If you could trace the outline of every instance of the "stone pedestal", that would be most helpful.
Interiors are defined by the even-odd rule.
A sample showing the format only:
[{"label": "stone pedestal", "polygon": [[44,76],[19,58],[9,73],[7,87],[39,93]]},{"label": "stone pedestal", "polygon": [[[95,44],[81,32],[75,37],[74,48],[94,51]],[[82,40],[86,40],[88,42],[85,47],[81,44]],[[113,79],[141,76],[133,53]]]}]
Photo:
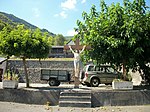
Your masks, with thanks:
[{"label": "stone pedestal", "polygon": [[79,77],[75,77],[74,82],[74,88],[79,88],[80,80],[79,82]]}]

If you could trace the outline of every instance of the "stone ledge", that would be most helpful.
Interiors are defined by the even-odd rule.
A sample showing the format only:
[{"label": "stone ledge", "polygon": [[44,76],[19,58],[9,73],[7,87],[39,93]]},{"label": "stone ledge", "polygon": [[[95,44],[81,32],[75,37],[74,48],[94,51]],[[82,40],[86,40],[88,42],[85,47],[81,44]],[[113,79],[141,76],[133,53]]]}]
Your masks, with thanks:
[{"label": "stone ledge", "polygon": [[150,104],[150,90],[112,90],[106,91],[107,90],[103,91],[93,91],[92,94],[92,107],[109,106],[124,106],[141,105],[145,105]]},{"label": "stone ledge", "polygon": [[[107,90],[103,91],[99,90],[100,91],[94,90],[92,90],[91,93],[91,105],[92,107],[109,106],[122,106],[141,105],[145,105],[150,104],[150,90],[116,90]],[[42,105],[46,104],[47,101],[51,103],[52,107],[54,105],[58,105],[59,101],[60,93],[61,92],[69,89],[64,89],[58,88],[60,89],[53,89],[55,88],[47,90],[43,89],[36,89],[36,92],[35,89],[25,89],[27,90],[21,89],[0,89],[0,101],[15,102],[19,103],[34,104],[38,104]]]}]

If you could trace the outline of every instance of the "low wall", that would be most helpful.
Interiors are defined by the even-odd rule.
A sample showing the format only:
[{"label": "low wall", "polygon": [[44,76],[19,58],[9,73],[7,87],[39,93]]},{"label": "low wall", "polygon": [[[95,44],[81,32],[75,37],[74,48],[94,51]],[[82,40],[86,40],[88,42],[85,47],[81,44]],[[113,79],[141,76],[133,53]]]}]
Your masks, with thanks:
[{"label": "low wall", "polygon": [[[27,60],[27,65],[29,77],[30,82],[33,83],[44,83],[44,81],[41,81],[40,78],[40,69],[42,68],[46,68],[58,70],[60,69],[61,70],[66,70],[70,71],[71,75],[73,72],[73,61],[61,61],[45,60],[41,60],[39,63],[39,60]],[[23,64],[22,60],[9,60],[8,63],[8,67],[11,68],[15,68],[13,69],[18,70],[20,77],[21,77],[20,82],[25,82],[25,77]]]},{"label": "low wall", "polygon": [[34,91],[36,90],[31,90],[15,89],[0,89],[0,101],[13,102],[19,103],[32,104],[36,104],[43,105],[47,103],[48,102],[50,102],[50,105],[55,106],[53,105],[58,105],[59,100],[59,96],[60,92],[59,90],[55,91],[57,90],[45,91],[47,90],[42,91],[44,90],[40,90]]},{"label": "low wall", "polygon": [[92,94],[92,105],[93,107],[108,106],[120,106],[135,105],[143,105],[150,104],[150,90],[135,90],[123,91],[119,91],[115,90],[117,91],[93,91]]},{"label": "low wall", "polygon": [[[101,91],[103,90],[95,91],[97,90],[92,90],[91,93],[91,101],[92,107],[109,106],[123,106],[142,105],[149,105],[150,103],[150,90],[140,90],[122,91],[115,91],[111,90]],[[19,103],[34,104],[38,104],[43,105],[47,103],[45,102],[50,102],[51,105],[54,106],[58,105],[59,101],[60,93],[61,92],[67,89],[55,88],[50,88],[52,89],[46,88],[48,89],[33,89],[29,90],[19,89],[0,89],[0,101],[15,102]]]}]

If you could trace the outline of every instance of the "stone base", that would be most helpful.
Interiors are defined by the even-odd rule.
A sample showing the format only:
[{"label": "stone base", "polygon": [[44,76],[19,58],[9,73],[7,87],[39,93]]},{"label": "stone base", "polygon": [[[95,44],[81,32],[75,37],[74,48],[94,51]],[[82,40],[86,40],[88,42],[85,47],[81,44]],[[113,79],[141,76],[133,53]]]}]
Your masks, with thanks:
[{"label": "stone base", "polygon": [[120,89],[118,90],[122,89],[121,90],[123,89],[128,90],[129,89],[133,89],[133,82],[126,81],[122,81],[118,82],[113,81],[112,84],[112,88],[115,89]]},{"label": "stone base", "polygon": [[[81,97],[85,97],[86,96],[82,94],[82,91],[91,90],[91,107],[110,106],[123,106],[142,105],[150,105],[150,92],[149,87],[146,89],[130,90],[114,90],[92,89],[92,90],[89,88],[77,89],[63,88],[59,87],[54,87],[40,88],[36,87],[35,89],[33,88],[12,89],[0,89],[0,101],[7,102],[25,103],[28,104],[36,104],[43,105],[47,102],[50,102],[50,105],[53,106],[57,106],[59,103],[60,96],[60,92],[70,91],[69,93],[70,95],[72,91],[75,92],[81,91],[79,92],[81,92],[79,96]],[[78,98],[79,100],[81,99],[79,98]],[[73,96],[75,96],[74,94]]]},{"label": "stone base", "polygon": [[79,88],[79,86],[80,82],[78,77],[75,77],[74,82],[74,88]]},{"label": "stone base", "polygon": [[3,83],[2,87],[5,88],[9,88],[14,89],[18,88],[18,81],[12,80],[3,80],[2,83]]}]

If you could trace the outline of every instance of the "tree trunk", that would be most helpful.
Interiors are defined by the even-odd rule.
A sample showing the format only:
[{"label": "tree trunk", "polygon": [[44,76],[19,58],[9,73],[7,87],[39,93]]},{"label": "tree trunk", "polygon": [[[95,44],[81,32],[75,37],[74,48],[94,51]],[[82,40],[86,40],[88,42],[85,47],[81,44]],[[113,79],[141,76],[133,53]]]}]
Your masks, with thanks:
[{"label": "tree trunk", "polygon": [[23,61],[24,69],[26,81],[26,87],[29,87],[29,82],[27,70],[26,62],[26,58],[24,57],[22,57]]},{"label": "tree trunk", "polygon": [[[7,56],[6,63],[6,69],[5,70],[7,74],[7,76],[6,76],[8,80],[8,62],[9,56]],[[3,78],[4,78],[4,77],[3,76]]]},{"label": "tree trunk", "polygon": [[123,64],[123,79],[126,80],[126,61],[124,59]]}]

